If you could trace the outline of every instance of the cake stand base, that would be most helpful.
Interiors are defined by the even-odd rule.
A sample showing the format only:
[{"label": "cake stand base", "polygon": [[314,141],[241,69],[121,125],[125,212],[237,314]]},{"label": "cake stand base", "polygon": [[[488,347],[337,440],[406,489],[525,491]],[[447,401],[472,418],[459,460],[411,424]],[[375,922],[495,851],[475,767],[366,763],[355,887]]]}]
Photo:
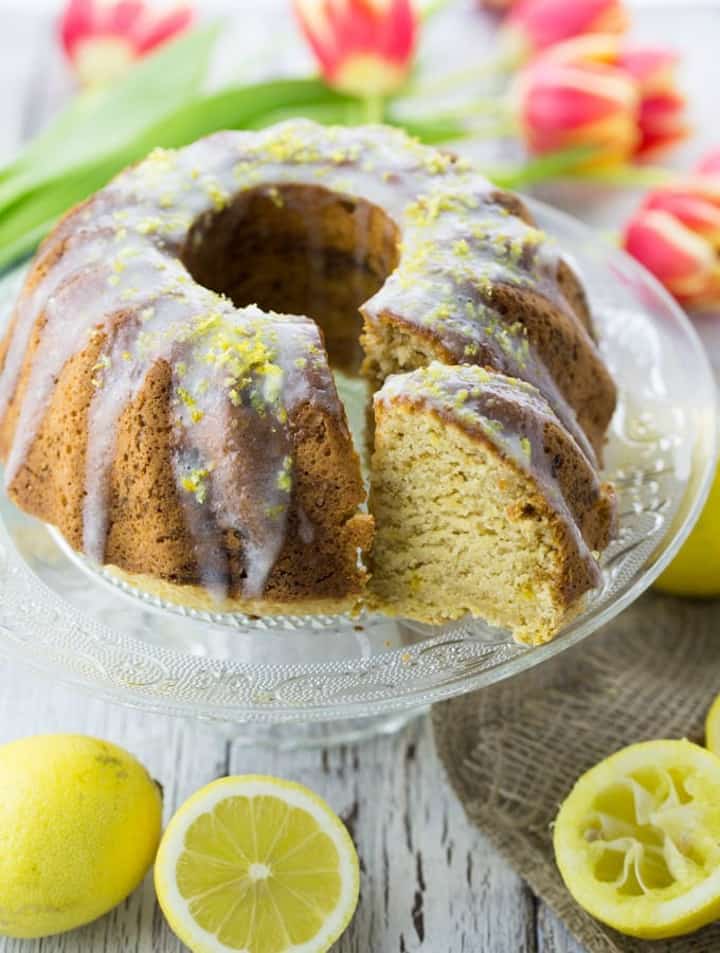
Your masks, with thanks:
[{"label": "cake stand base", "polygon": [[264,724],[255,722],[238,725],[227,726],[227,732],[235,744],[251,747],[271,747],[281,750],[294,750],[300,748],[322,748],[362,742],[380,736],[392,735],[402,730],[411,722],[426,715],[431,708],[427,706],[393,714],[343,720],[311,723],[284,723]]}]

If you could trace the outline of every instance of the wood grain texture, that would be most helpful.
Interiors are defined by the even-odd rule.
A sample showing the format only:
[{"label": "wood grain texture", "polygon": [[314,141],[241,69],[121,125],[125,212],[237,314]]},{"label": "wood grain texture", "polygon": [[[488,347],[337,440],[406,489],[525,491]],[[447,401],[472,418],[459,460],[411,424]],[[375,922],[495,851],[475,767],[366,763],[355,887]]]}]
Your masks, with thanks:
[{"label": "wood grain texture", "polygon": [[428,721],[424,718],[396,736],[329,750],[305,750],[291,753],[232,747],[230,759],[230,772],[259,771],[282,775],[310,786],[328,801],[348,825],[357,845],[361,864],[361,900],[354,924],[336,948],[343,953],[364,953],[368,951],[486,951],[490,953],[530,953],[535,950],[533,900],[517,876],[504,865],[465,818],[462,809],[449,790],[436,757]]},{"label": "wood grain texture", "polygon": [[584,953],[584,949],[568,932],[562,923],[548,907],[540,903],[537,910],[537,929],[538,953]]},{"label": "wood grain texture", "polygon": [[[105,704],[65,686],[50,683],[28,671],[3,663],[0,667],[0,743],[35,732],[85,732],[117,742],[137,756],[164,787],[166,821],[177,806],[197,788],[226,773],[269,773],[305,783],[325,798],[348,824],[361,857],[361,901],[352,926],[336,946],[337,953],[408,953],[537,953],[534,900],[519,878],[490,850],[477,830],[469,824],[445,780],[436,757],[428,720],[418,720],[398,735],[334,749],[302,749],[292,752],[230,743],[214,729]],[[170,934],[157,905],[150,877],[126,902],[93,925],[61,936],[37,941],[0,940],[1,953],[178,953],[185,948]]]}]

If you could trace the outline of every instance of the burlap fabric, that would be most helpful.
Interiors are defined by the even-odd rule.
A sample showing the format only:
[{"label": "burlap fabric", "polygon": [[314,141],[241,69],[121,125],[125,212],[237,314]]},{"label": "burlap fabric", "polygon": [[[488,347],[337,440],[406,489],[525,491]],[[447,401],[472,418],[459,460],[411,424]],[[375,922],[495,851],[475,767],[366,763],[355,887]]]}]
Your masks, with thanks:
[{"label": "burlap fabric", "polygon": [[704,719],[709,705],[720,690],[720,602],[690,602],[649,594],[604,630],[570,652],[502,685],[435,706],[434,724],[437,747],[452,784],[469,817],[548,905],[556,912],[589,953],[720,953],[720,923],[684,939],[649,943],[628,939],[594,921],[574,903],[561,881],[554,862],[550,827],[559,805],[581,773],[622,746],[645,739],[685,737],[702,743]]}]

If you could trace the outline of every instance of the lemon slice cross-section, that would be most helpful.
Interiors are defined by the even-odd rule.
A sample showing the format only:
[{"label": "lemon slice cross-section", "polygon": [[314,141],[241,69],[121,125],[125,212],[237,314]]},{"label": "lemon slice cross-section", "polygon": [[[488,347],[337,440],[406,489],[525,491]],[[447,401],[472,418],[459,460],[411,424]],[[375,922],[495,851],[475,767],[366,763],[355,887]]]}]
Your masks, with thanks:
[{"label": "lemon slice cross-section", "polygon": [[555,857],[564,882],[576,901],[591,915],[625,934],[648,939],[678,936],[699,928],[720,916],[720,758],[689,741],[657,740],[624,748],[583,774],[561,807],[554,828]]},{"label": "lemon slice cross-section", "polygon": [[195,953],[284,953],[320,953],[327,950],[346,928],[358,903],[359,877],[357,854],[345,826],[325,802],[304,786],[275,778],[250,775],[217,780],[194,794],[174,815],[163,837],[155,865],[155,882],[158,899],[172,930]]}]

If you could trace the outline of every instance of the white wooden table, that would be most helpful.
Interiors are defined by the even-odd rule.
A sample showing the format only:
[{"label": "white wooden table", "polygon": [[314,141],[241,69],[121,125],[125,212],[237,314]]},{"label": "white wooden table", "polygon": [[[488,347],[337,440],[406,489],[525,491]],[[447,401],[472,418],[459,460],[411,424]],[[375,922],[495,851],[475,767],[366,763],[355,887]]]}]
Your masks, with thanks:
[{"label": "white wooden table", "polygon": [[[304,782],[326,798],[347,823],[358,846],[362,871],[361,898],[357,916],[335,949],[355,953],[582,953],[553,916],[468,824],[445,779],[435,754],[428,721],[416,722],[400,735],[330,750],[302,750],[291,753],[245,747],[205,727],[104,704],[63,685],[54,684],[0,660],[0,742],[38,732],[85,732],[111,740],[134,752],[164,786],[166,817],[195,789],[227,773],[271,773]],[[0,158],[4,158],[43,124],[67,94],[69,83],[53,50],[52,21],[47,2],[34,5],[31,0],[0,0]],[[176,953],[184,948],[164,924],[149,877],[143,887],[112,913],[85,929],[39,941],[0,940],[1,953],[116,953]],[[714,54],[689,64],[688,86],[712,91],[710,119],[720,81],[717,51],[720,47],[720,10],[707,3],[677,0],[684,12],[658,8],[641,13],[638,32],[651,39],[673,41],[687,50],[703,35]],[[587,205],[577,195],[571,200],[589,216]]]}]

